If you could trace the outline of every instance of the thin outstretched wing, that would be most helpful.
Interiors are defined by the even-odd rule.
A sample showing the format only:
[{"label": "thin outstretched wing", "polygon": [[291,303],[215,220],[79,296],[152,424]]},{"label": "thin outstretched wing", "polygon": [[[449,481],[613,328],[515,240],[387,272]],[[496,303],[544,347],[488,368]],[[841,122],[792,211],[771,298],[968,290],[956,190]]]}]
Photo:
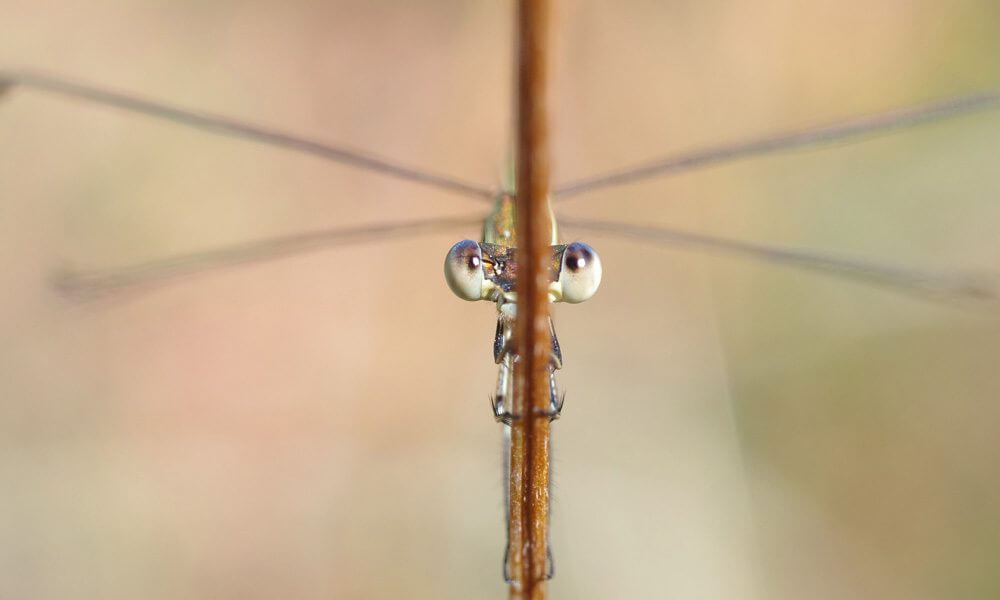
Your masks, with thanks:
[{"label": "thin outstretched wing", "polygon": [[188,110],[126,94],[106,90],[69,81],[65,79],[32,72],[0,72],[0,95],[19,87],[80,99],[180,124],[219,135],[250,140],[315,156],[331,161],[434,187],[487,201],[494,195],[492,189],[463,181],[449,176],[398,164],[388,160],[341,146],[332,145],[230,119],[222,116]]},{"label": "thin outstretched wing", "polygon": [[721,253],[761,261],[769,262],[887,287],[908,293],[936,299],[972,300],[996,304],[1000,302],[1000,279],[995,274],[923,269],[860,258],[846,257],[815,250],[785,247],[694,233],[668,228],[575,219],[560,219],[560,225],[601,234],[674,247]]},{"label": "thin outstretched wing", "polygon": [[777,152],[851,139],[859,139],[866,135],[881,134],[908,127],[969,114],[978,111],[1000,108],[1000,92],[986,92],[947,100],[918,107],[854,119],[843,123],[727,144],[661,158],[604,174],[556,186],[553,193],[558,201],[596,190],[638,182],[650,178],[688,172],[700,168]]},{"label": "thin outstretched wing", "polygon": [[478,225],[482,220],[482,215],[473,216],[441,218],[385,223],[375,225],[317,231],[300,234],[262,239],[224,247],[171,256],[137,264],[114,268],[79,271],[63,269],[54,274],[53,286],[65,296],[81,299],[102,297],[127,290],[150,287],[184,276],[207,270],[264,261],[351,244],[357,244],[385,238],[402,239],[418,235]]}]

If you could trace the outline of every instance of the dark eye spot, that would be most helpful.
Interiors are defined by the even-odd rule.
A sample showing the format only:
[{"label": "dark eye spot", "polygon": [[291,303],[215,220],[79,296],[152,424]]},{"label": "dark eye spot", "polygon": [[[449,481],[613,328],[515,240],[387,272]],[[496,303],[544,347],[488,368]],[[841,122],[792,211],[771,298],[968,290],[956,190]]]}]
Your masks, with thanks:
[{"label": "dark eye spot", "polygon": [[566,266],[571,272],[575,272],[586,267],[592,261],[592,255],[588,249],[575,244],[566,250],[567,254],[566,259]]},{"label": "dark eye spot", "polygon": [[464,240],[454,246],[449,254],[449,260],[453,261],[454,269],[460,269],[463,264],[470,272],[480,270],[482,264],[481,251],[479,246],[476,242],[469,240]]}]

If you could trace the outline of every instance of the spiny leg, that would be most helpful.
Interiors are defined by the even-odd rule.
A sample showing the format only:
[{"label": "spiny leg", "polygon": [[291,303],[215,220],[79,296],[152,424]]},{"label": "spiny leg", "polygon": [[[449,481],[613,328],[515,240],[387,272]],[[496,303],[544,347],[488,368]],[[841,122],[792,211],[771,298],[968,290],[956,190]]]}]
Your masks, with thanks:
[{"label": "spiny leg", "polygon": [[540,413],[540,414],[547,417],[551,420],[555,420],[560,417],[565,401],[565,393],[559,393],[555,376],[555,369],[551,364],[548,369],[549,387],[549,409]]},{"label": "spiny leg", "polygon": [[[550,357],[550,363],[548,368],[549,384],[550,407],[548,413],[550,420],[558,419],[561,414],[565,400],[565,393],[560,394],[556,383],[555,370],[562,368],[562,359],[561,348],[550,316],[549,321],[552,346]],[[545,579],[549,580],[553,578],[555,572],[551,538],[551,525],[547,530],[546,557],[546,566]],[[553,444],[550,442],[548,450],[550,455],[548,462],[550,469],[548,480],[548,490],[550,500],[548,504],[548,522],[551,523],[553,477],[551,467],[554,463],[552,458]]]},{"label": "spiny leg", "polygon": [[[511,413],[506,402],[512,388],[512,364],[518,357],[511,351],[509,324],[506,320],[499,318],[494,342],[494,354],[495,360],[500,366],[496,395],[491,398],[491,407],[495,419],[508,425],[521,416]],[[559,418],[565,401],[565,394],[559,393],[554,372],[562,366],[562,360],[561,349],[551,319],[549,319],[552,347],[550,354],[550,363],[548,367],[549,385],[549,408],[539,413],[535,413],[553,420]]]},{"label": "spiny leg", "polygon": [[511,395],[513,380],[513,364],[518,358],[513,352],[511,341],[512,336],[511,321],[500,313],[497,320],[497,324],[493,347],[494,359],[499,368],[496,392],[495,396],[491,398],[491,406],[493,415],[496,420],[507,425],[521,416],[511,413],[508,401]]},{"label": "spiny leg", "polygon": [[[513,414],[508,408],[506,401],[510,396],[512,377],[512,370],[509,364],[512,360],[512,355],[508,354],[500,363],[496,394],[490,398],[492,411],[495,420],[509,426],[514,421],[519,419],[520,415]],[[548,367],[549,385],[549,408],[536,414],[547,417],[551,420],[559,419],[565,400],[565,393],[559,393],[555,375],[555,367],[553,363]]]},{"label": "spiny leg", "polygon": [[512,370],[511,366],[512,358],[511,354],[505,354],[499,364],[499,368],[496,394],[491,399],[492,412],[496,420],[510,427],[512,422],[520,417],[511,413],[508,407],[507,401],[510,397],[510,393],[512,380]]},{"label": "spiny leg", "polygon": [[565,393],[559,393],[555,375],[555,370],[562,368],[562,359],[561,348],[551,318],[549,320],[552,347],[550,353],[550,363],[548,367],[549,389],[549,409],[541,414],[544,416],[548,416],[550,420],[558,419],[561,414],[565,400]]}]

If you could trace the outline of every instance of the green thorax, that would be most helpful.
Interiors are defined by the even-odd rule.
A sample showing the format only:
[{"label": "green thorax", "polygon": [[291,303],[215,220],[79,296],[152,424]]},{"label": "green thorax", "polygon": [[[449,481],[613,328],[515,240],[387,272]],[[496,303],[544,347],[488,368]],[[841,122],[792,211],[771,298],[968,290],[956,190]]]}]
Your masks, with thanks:
[{"label": "green thorax", "polygon": [[[482,242],[513,248],[517,246],[516,223],[516,205],[514,193],[508,192],[501,192],[495,197],[493,209],[484,221],[482,237]],[[548,204],[550,218],[552,226],[551,237],[551,245],[558,245],[557,225],[551,209],[551,200]]]}]

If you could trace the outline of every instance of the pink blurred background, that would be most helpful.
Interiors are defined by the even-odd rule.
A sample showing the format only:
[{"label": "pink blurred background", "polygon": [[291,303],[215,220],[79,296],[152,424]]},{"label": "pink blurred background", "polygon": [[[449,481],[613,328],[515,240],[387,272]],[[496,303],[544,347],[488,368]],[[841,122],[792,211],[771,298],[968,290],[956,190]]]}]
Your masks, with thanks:
[{"label": "pink blurred background", "polygon": [[[49,286],[54,268],[114,266],[281,234],[420,217],[485,213],[486,204],[303,156],[27,91],[15,91],[0,104],[0,247],[3,251],[0,350],[0,598],[500,598],[503,545],[499,428],[490,418],[492,307],[454,299],[441,279],[441,262],[450,245],[478,229],[375,242],[190,276],[156,288],[87,304],[67,300]],[[938,303],[786,269],[591,236],[606,266],[602,290],[587,304],[554,309],[565,358],[566,411],[555,427],[553,598],[991,598],[1000,593],[1000,479],[996,478],[1000,333],[996,309]],[[0,67],[28,67],[338,143],[488,185],[498,181],[510,136],[510,2],[69,2],[0,0]],[[553,99],[555,180],[560,183],[669,153],[1000,87],[1000,17],[994,2],[727,2],[566,2],[557,9]],[[997,270],[1000,113],[985,113],[857,143],[762,158],[584,196],[558,207],[562,214],[647,223],[933,267]]]}]

